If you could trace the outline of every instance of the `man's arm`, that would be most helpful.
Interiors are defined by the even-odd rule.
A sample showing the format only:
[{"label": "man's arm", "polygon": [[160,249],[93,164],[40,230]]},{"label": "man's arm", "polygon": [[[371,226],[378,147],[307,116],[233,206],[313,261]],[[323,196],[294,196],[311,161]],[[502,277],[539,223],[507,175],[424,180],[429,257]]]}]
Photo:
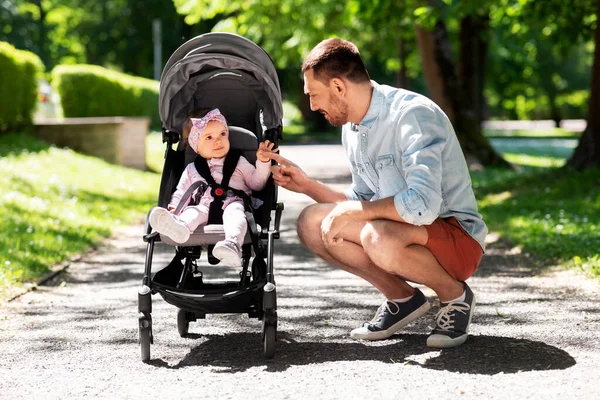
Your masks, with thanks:
[{"label": "man's arm", "polygon": [[314,200],[319,203],[332,203],[344,201],[346,200],[346,196],[343,192],[335,190],[329,186],[323,183],[313,179],[310,179],[308,184],[304,193],[310,197]]},{"label": "man's arm", "polygon": [[346,200],[346,196],[343,192],[335,190],[319,181],[309,178],[305,172],[297,165],[289,160],[277,154],[272,154],[271,158],[280,164],[271,167],[271,171],[276,185],[283,187],[291,191],[302,193],[307,195],[317,202],[322,203],[332,203]]}]

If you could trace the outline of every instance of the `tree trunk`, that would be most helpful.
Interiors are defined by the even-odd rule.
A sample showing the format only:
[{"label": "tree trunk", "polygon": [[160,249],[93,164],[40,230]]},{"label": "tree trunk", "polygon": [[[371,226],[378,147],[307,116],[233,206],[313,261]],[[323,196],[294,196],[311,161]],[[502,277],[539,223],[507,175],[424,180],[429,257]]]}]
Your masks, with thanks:
[{"label": "tree trunk", "polygon": [[590,97],[588,107],[588,117],[587,126],[581,137],[578,146],[565,166],[581,170],[593,167],[600,167],[600,113],[597,111],[600,110],[600,1],[598,1],[596,10],[597,22],[595,33],[595,48],[591,82]]},{"label": "tree trunk", "polygon": [[445,24],[442,20],[438,20],[432,32],[417,26],[417,40],[423,63],[423,68],[427,86],[432,98],[444,111],[448,116],[454,127],[466,157],[470,164],[477,163],[487,166],[508,166],[507,162],[495,152],[487,139],[483,136],[481,126],[484,108],[483,93],[483,81],[487,44],[482,36],[487,28],[487,20],[475,22],[468,17],[461,22],[461,41],[460,48],[462,63],[460,69],[460,77],[456,72],[455,64],[452,58],[450,42]]}]

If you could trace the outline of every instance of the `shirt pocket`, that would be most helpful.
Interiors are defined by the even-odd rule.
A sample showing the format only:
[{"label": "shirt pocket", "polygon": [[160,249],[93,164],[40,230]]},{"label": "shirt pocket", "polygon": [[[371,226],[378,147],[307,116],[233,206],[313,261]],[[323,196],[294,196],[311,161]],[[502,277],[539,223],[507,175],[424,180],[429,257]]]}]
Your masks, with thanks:
[{"label": "shirt pocket", "polygon": [[395,162],[395,158],[393,154],[387,154],[385,155],[381,155],[377,157],[375,165],[379,178],[379,197],[384,198],[393,196],[399,192],[407,190],[407,185],[405,180]]}]

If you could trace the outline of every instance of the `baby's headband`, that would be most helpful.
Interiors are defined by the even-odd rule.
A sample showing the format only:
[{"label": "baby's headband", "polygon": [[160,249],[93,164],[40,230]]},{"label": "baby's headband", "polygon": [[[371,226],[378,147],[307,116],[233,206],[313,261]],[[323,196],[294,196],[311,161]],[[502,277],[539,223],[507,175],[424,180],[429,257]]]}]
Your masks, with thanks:
[{"label": "baby's headband", "polygon": [[198,141],[200,137],[202,132],[206,127],[209,121],[216,121],[220,123],[225,126],[225,127],[228,132],[228,126],[225,117],[221,114],[219,109],[215,108],[209,112],[202,118],[191,118],[192,126],[189,135],[188,140],[189,144],[194,151],[197,152],[198,146]]}]

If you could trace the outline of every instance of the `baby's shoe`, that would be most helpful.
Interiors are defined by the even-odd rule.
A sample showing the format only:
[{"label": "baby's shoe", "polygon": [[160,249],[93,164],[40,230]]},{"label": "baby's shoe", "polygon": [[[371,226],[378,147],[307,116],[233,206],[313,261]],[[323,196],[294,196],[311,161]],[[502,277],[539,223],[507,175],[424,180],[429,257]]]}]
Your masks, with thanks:
[{"label": "baby's shoe", "polygon": [[190,235],[189,229],[177,216],[172,214],[168,210],[158,207],[152,210],[149,217],[149,221],[152,228],[162,235],[166,235],[174,241],[178,243],[184,243],[189,239]]},{"label": "baby's shoe", "polygon": [[226,239],[227,240],[220,241],[216,243],[212,251],[213,256],[220,260],[224,265],[229,266],[239,267],[242,265],[240,245],[234,240]]}]

